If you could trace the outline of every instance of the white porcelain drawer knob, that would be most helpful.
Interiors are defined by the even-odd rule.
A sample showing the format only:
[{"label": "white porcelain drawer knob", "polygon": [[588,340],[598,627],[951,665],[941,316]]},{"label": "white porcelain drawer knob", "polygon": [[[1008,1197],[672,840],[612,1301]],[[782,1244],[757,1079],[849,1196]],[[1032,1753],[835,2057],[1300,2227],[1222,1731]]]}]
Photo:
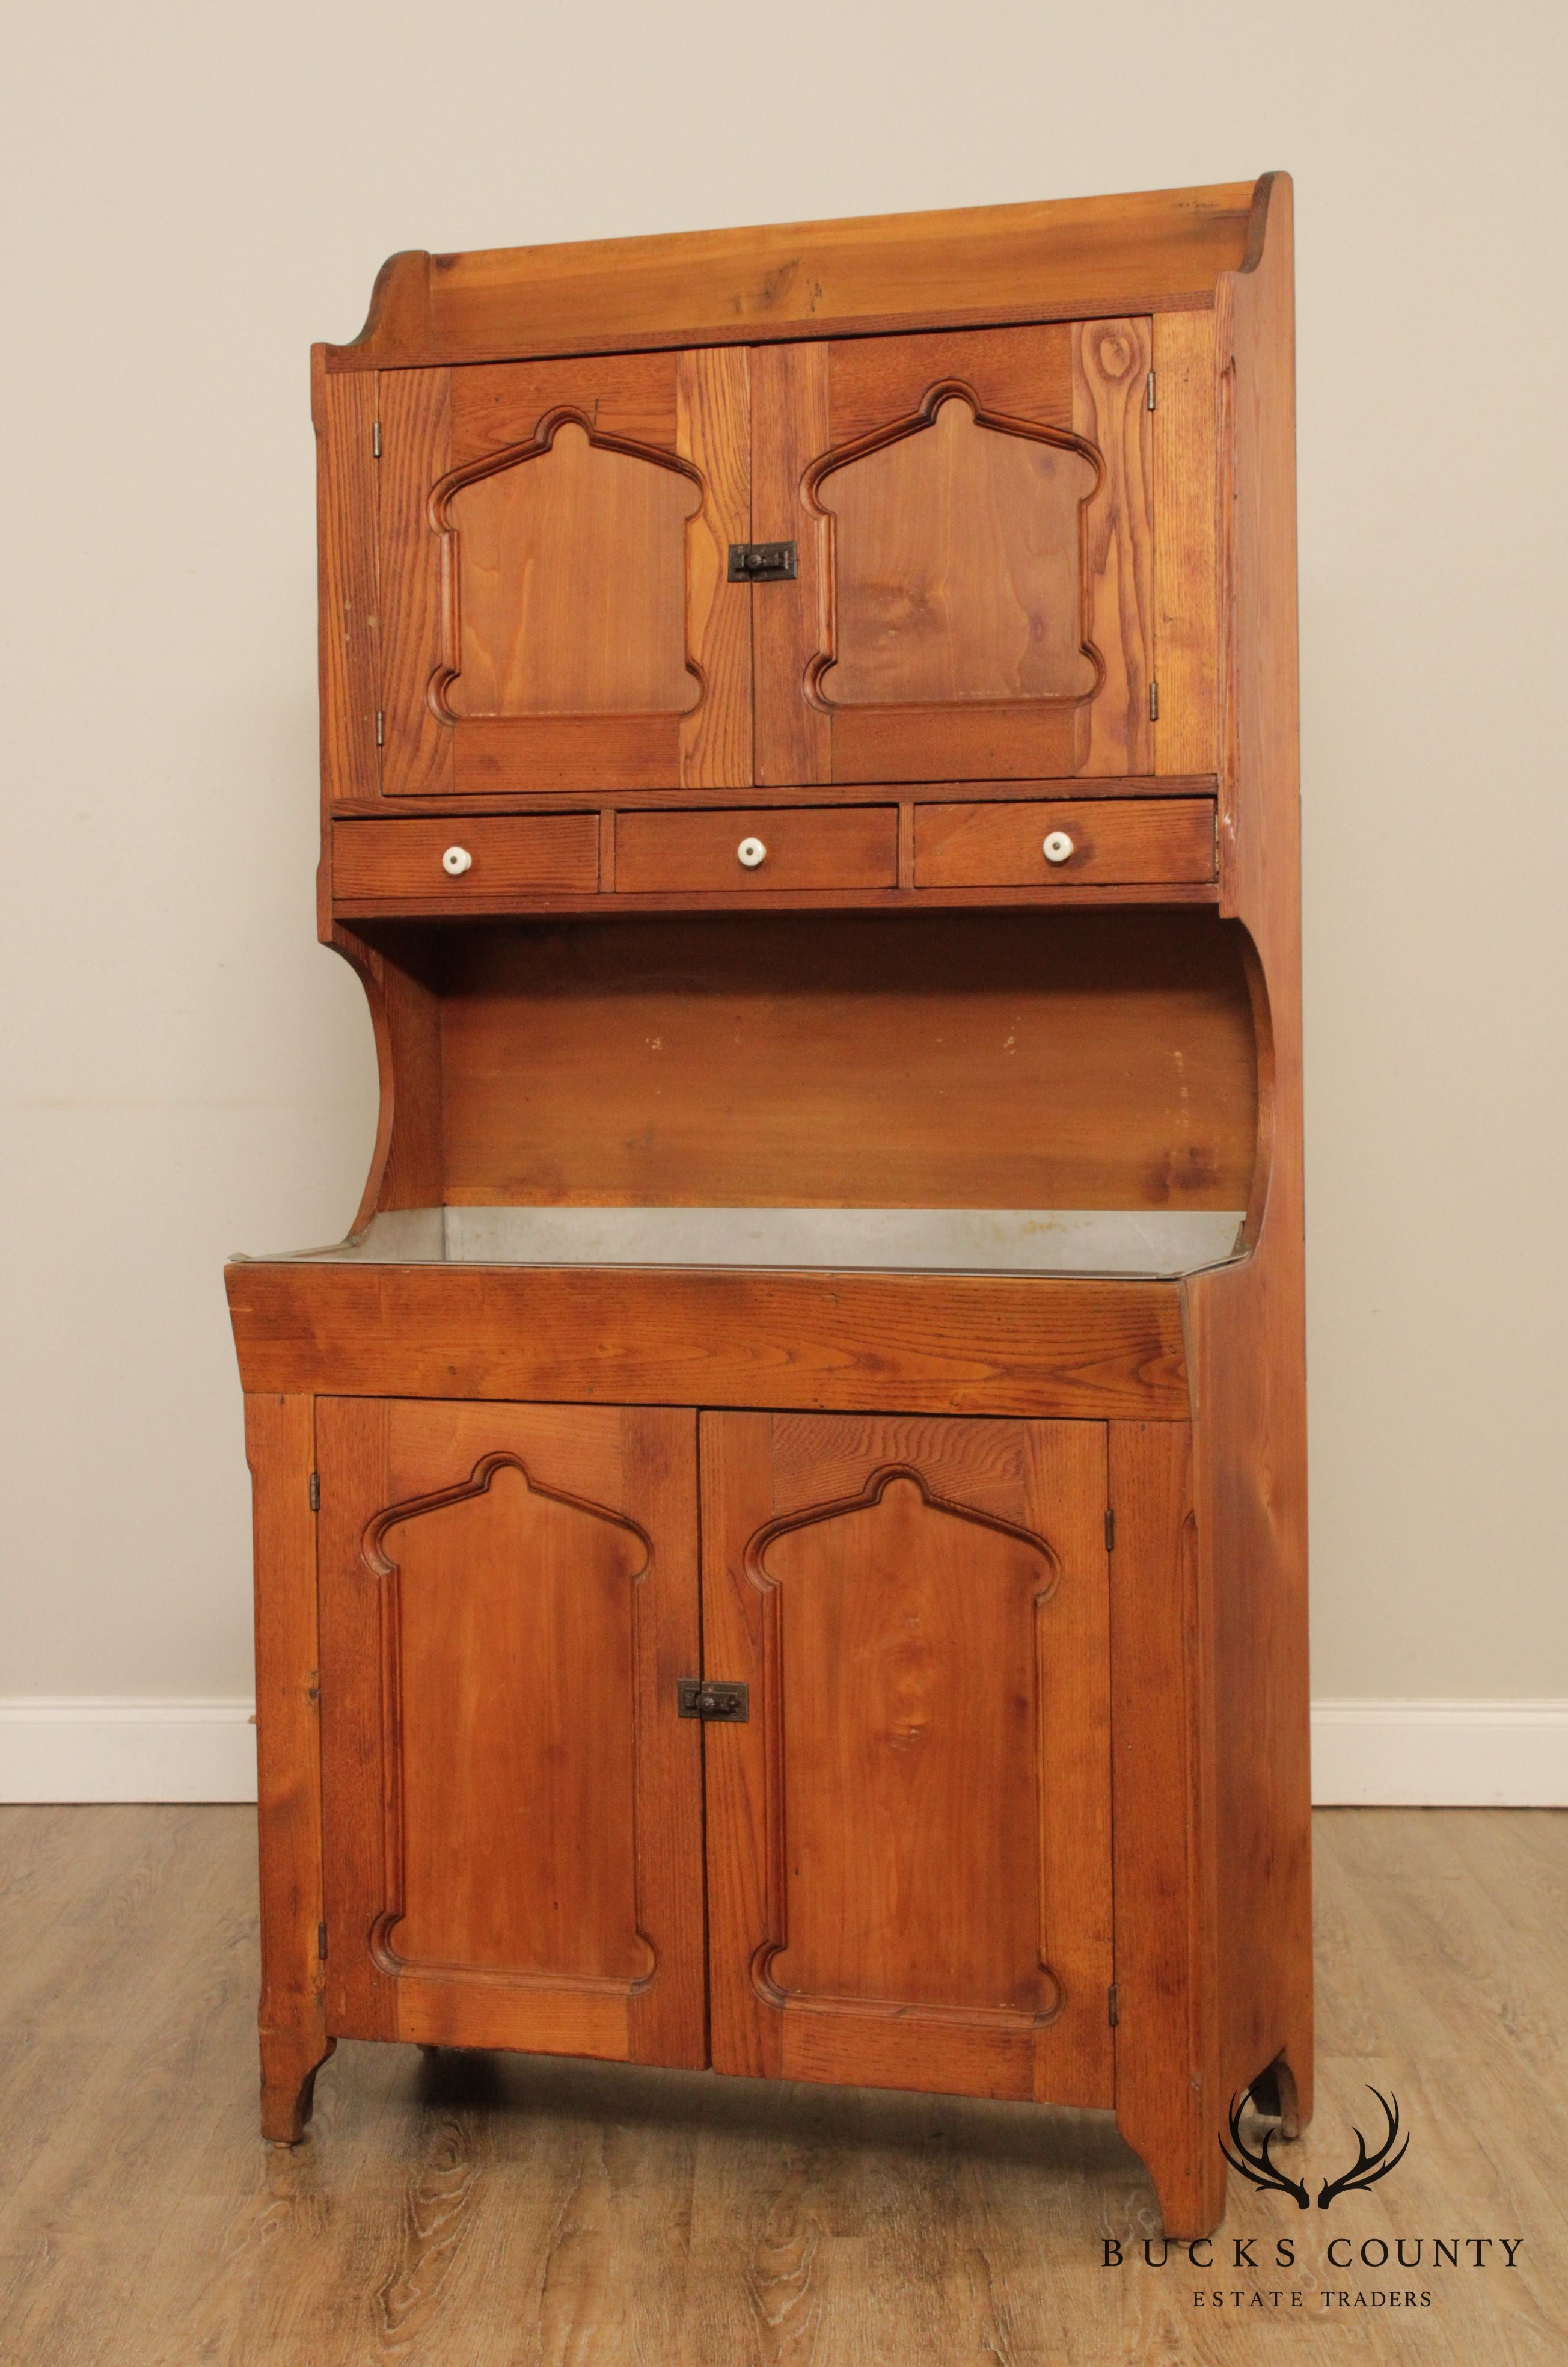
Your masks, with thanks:
[{"label": "white porcelain drawer knob", "polygon": [[739,842],[737,852],[739,859],[742,866],[749,868],[755,868],[761,865],[765,858],[767,851],[765,844],[759,837],[749,836]]},{"label": "white porcelain drawer knob", "polygon": [[468,872],[471,867],[473,859],[469,850],[460,845],[455,844],[446,848],[442,856],[443,868],[450,877],[457,878]]},{"label": "white porcelain drawer knob", "polygon": [[1046,860],[1055,866],[1066,862],[1075,852],[1075,843],[1069,834],[1058,829],[1047,834],[1043,841],[1043,852]]}]

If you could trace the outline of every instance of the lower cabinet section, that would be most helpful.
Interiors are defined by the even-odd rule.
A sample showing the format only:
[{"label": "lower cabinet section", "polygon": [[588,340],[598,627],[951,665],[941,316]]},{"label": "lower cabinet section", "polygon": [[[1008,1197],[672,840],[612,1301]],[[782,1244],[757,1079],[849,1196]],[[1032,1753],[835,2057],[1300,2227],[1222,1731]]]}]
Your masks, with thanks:
[{"label": "lower cabinet section", "polygon": [[[1103,1423],[714,1412],[669,1410],[339,1399],[316,1405],[326,2029],[331,2034],[570,2053],[739,2072],[1091,2104],[1113,2101],[1107,1432]],[[747,1687],[744,1717],[682,1715],[681,1682]]]}]

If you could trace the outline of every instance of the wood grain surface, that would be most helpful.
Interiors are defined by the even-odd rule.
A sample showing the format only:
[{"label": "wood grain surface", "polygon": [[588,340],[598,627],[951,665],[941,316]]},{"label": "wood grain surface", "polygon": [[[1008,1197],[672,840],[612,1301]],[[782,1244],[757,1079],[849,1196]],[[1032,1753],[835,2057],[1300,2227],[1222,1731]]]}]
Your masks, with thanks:
[{"label": "wood grain surface", "polygon": [[673,455],[680,450],[678,372],[682,357],[672,351],[513,362],[500,367],[467,367],[453,373],[450,385],[451,460],[457,469],[533,442],[542,418],[563,410],[585,415],[607,442],[650,447]]},{"label": "wood grain surface", "polygon": [[380,751],[382,792],[386,795],[446,795],[453,787],[454,730],[433,710],[426,694],[446,658],[446,620],[442,593],[441,537],[429,516],[429,493],[452,467],[451,372],[422,368],[386,374],[380,395],[382,453],[378,467],[378,561],[382,586],[380,637],[384,743]]},{"label": "wood grain surface", "polygon": [[1190,1406],[1175,1283],[897,1274],[636,1269],[327,1265],[243,1262],[225,1268],[242,1373],[247,1390],[309,1389],[333,1394],[840,1410],[897,1404],[912,1410],[1185,1421]]},{"label": "wood grain surface", "polygon": [[[985,427],[963,395],[940,400],[921,430],[876,446],[822,481],[819,501],[834,523],[836,653],[819,685],[830,707],[1077,697],[1093,693],[1097,674],[1081,643],[1078,519],[1098,479],[1094,463],[1072,446]],[[897,391],[889,388],[884,416],[897,416]],[[944,359],[962,339],[938,339]]]},{"label": "wood grain surface", "polygon": [[801,497],[804,474],[812,459],[832,447],[829,345],[813,341],[760,348],[752,353],[752,532],[758,541],[795,541],[798,575],[794,583],[756,587],[751,595],[755,779],[760,786],[825,785],[832,781],[832,719],[822,704],[807,697],[807,671],[815,655],[830,645],[832,590],[828,518]]},{"label": "wood grain surface", "polygon": [[1144,317],[1086,322],[1074,335],[1074,428],[1099,456],[1102,476],[1084,516],[1084,603],[1090,638],[1105,671],[1097,695],[1078,708],[1076,771],[1093,776],[1153,770],[1154,747],[1150,686],[1154,671],[1153,571],[1156,533],[1146,391],[1152,355],[1150,321]]},{"label": "wood grain surface", "polygon": [[716,2068],[1093,2104],[1111,2101],[1110,1685],[1103,1426],[706,1414],[702,1432],[705,1672],[750,1685],[752,1717],[706,1735],[710,2013]]},{"label": "wood grain surface", "polygon": [[[1213,878],[1215,870],[1214,807],[1207,798],[1110,802],[1080,811],[1075,802],[926,805],[917,810],[914,827],[914,875],[917,887],[1036,883],[1054,878],[1125,882]],[[1062,832],[1071,840],[1071,853],[1055,864],[1043,853],[1044,839]]]},{"label": "wood grain surface", "polygon": [[753,356],[753,435],[758,532],[797,542],[797,580],[753,592],[757,777],[762,781],[902,782],[941,777],[1112,776],[1151,769],[1153,511],[1146,391],[1151,352],[1146,317],[1061,325],[810,344]]},{"label": "wood grain surface", "polygon": [[[521,894],[539,894],[554,889],[597,891],[599,829],[592,814],[566,814],[469,817],[449,821],[415,817],[338,823],[334,831],[333,881],[336,910],[350,916],[361,906],[433,913],[504,911]],[[470,867],[454,877],[444,868],[444,853],[457,844],[471,856]]]},{"label": "wood grain surface", "polygon": [[[1205,774],[1123,776],[1075,779],[1069,791],[1073,800],[1214,794],[1218,776],[1212,771]],[[1000,801],[1037,797],[1038,789],[1032,783],[993,779],[958,783],[936,781],[899,784],[897,793],[901,804],[945,800],[956,795]],[[499,792],[472,799],[408,798],[397,807],[398,813],[445,816],[462,811],[503,813],[533,810],[537,800],[523,792]],[[614,803],[617,810],[644,810],[734,802],[732,791],[669,787],[617,790]],[[754,782],[747,791],[747,802],[786,806],[797,800],[798,789]],[[342,818],[377,819],[388,811],[378,798],[369,800],[347,799],[333,810]],[[567,792],[557,800],[562,809],[586,809],[597,802],[589,792]],[[850,792],[846,801],[860,802],[863,797]]]},{"label": "wood grain surface", "polygon": [[939,331],[919,335],[838,340],[828,345],[832,437],[836,444],[852,445],[884,429],[890,419],[916,413],[931,388],[945,381],[964,381],[982,392],[986,409],[998,416],[1069,433],[1073,425],[1074,327],[1055,323],[1021,329]]},{"label": "wood grain surface", "polygon": [[[728,548],[750,528],[748,366],[743,351],[603,357],[603,379],[595,361],[539,361],[474,370],[399,372],[382,390],[378,569],[391,594],[384,627],[382,789],[389,796],[746,784],[750,775],[750,601],[725,583]],[[345,696],[323,646],[323,685],[334,717]]]},{"label": "wood grain surface", "polygon": [[705,2059],[699,1728],[676,1716],[675,1682],[698,1665],[695,1418],[686,1411],[332,1399],[319,1407],[322,1750],[328,1950],[325,2021],[333,2034],[492,2044],[693,2065]]},{"label": "wood grain surface", "polygon": [[[1225,2187],[1218,2140],[1232,2091],[1220,2086],[1218,2024],[1222,1971],[1215,1947],[1214,1761],[1219,1750],[1210,1637],[1213,1608],[1199,1593],[1205,1573],[1197,1553],[1191,1503],[1190,1433],[1178,1426],[1116,1422],[1108,1427],[1115,1548],[1111,1556],[1112,1734],[1117,1973],[1122,2009],[1117,2030],[1117,2124],[1144,2161],[1161,2198],[1163,2225],[1170,2235],[1205,2235],[1215,2222]],[[1265,2047],[1239,2081],[1262,2073],[1276,2050]]]},{"label": "wood grain surface", "polygon": [[679,730],[679,775],[682,785],[693,787],[749,786],[752,772],[752,697],[750,601],[727,577],[729,547],[751,538],[750,357],[741,350],[705,349],[677,355],[678,448],[698,475],[703,493],[700,507],[687,527],[684,579],[684,658],[701,695],[687,705]]},{"label": "wood grain surface", "polygon": [[1218,570],[1218,391],[1213,313],[1158,314],[1151,324],[1157,399],[1152,420],[1154,502],[1156,517],[1154,607],[1155,666],[1159,685],[1159,713],[1153,735],[1156,770],[1164,776],[1204,770],[1217,764],[1220,619]]},{"label": "wood grain surface", "polygon": [[[0,2355],[30,2367],[640,2367],[678,2359],[695,2367],[945,2367],[972,2359],[1020,2367],[1099,2367],[1154,2358],[1179,2367],[1247,2367],[1285,2357],[1311,2367],[1555,2367],[1568,2346],[1568,2090],[1559,2032],[1568,1974],[1568,1816],[1538,1811],[1321,1811],[1316,1818],[1323,2099],[1309,2139],[1280,2156],[1313,2180],[1350,2162],[1371,2082],[1397,2094],[1413,2135],[1407,2158],[1381,2187],[1311,2214],[1233,2180],[1211,2276],[1162,2259],[1151,2186],[1106,2113],[582,2063],[344,2043],[321,2075],[310,2139],[294,2150],[257,2142],[251,2064],[257,1972],[254,1811],[241,1807],[0,1808]],[[1373,2245],[1425,2237],[1423,2269],[1324,2272],[1323,2244],[1337,2233]],[[1523,2238],[1512,2272],[1495,2244],[1483,2268],[1430,2269],[1432,2235]],[[1428,2289],[1430,2307],[1325,2310],[1323,2290]],[[1288,2279],[1271,2265],[1278,2237],[1295,2238],[1307,2273]],[[1220,2288],[1228,2305],[1193,2309],[1193,2290]],[[1108,2237],[1129,2257],[1119,2271],[1101,2266]],[[1233,2266],[1238,2239],[1259,2266]]]},{"label": "wood grain surface", "polygon": [[[897,809],[889,806],[769,811],[732,810],[619,815],[616,832],[616,892],[744,890],[813,890],[824,888],[893,887],[897,879]],[[740,863],[738,848],[750,838],[760,838],[766,853],[752,869]]]},{"label": "wood grain surface", "polygon": [[1226,1704],[1226,1747],[1216,1771],[1216,1849],[1227,1873],[1216,1903],[1221,1959],[1237,1976],[1224,1985],[1220,2034],[1222,2079],[1250,2076],[1236,2067],[1262,2051],[1289,2050],[1303,2114],[1312,2112],[1311,1875],[1307,1568],[1307,1476],[1297,639],[1292,193],[1287,175],[1261,183],[1249,266],[1224,281],[1214,324],[1223,376],[1224,575],[1235,603],[1219,817],[1221,894],[1249,933],[1260,1074],[1258,1173],[1247,1225],[1254,1253],[1232,1269],[1192,1277],[1185,1297],[1194,1369],[1194,1505],[1212,1624],[1216,1698]]},{"label": "wood grain surface", "polygon": [[256,1725],[262,1969],[259,2034],[262,2071],[262,2127],[267,2137],[293,2142],[301,2135],[315,2069],[333,2049],[325,2022],[322,1926],[320,1680],[315,1521],[310,1501],[315,1407],[310,1397],[268,1395],[246,1399],[246,1444],[253,1481],[255,1592]]},{"label": "wood grain surface", "polygon": [[919,326],[934,314],[957,322],[1057,320],[1164,304],[1209,304],[1218,274],[1236,267],[1246,255],[1253,183],[1164,191],[441,255],[412,251],[392,256],[378,274],[365,330],[352,345],[326,348],[328,369],[355,369],[680,343],[743,342]]},{"label": "wood grain surface", "polygon": [[[443,997],[446,1193],[455,1202],[1134,1207],[1246,1206],[1256,1158],[1256,1052],[1240,937],[1204,914],[990,913],[845,918],[812,914],[606,921],[452,937]],[[817,818],[751,815],[764,839]],[[716,842],[729,865],[738,835]]]},{"label": "wood grain surface", "polygon": [[684,601],[686,524],[701,505],[701,489],[691,478],[654,459],[592,441],[575,418],[557,425],[546,445],[458,487],[444,506],[456,554],[457,673],[443,689],[444,702],[454,717],[682,712],[695,703],[699,685],[685,663]]},{"label": "wood grain surface", "polygon": [[311,407],[318,457],[318,600],[322,812],[344,799],[380,798],[380,760],[377,727],[381,659],[378,583],[377,470],[372,436],[379,402],[377,374],[358,374],[351,380],[330,379],[322,368],[323,347],[312,347]]}]

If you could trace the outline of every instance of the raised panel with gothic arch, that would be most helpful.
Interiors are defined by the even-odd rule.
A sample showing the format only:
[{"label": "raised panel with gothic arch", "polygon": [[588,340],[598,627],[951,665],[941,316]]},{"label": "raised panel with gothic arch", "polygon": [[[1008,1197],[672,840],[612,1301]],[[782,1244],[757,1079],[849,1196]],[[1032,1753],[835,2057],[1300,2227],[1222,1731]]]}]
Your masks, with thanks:
[{"label": "raised panel with gothic arch", "polygon": [[1040,1750],[1042,1614],[1056,1580],[1055,1557],[1044,1539],[932,1496],[911,1467],[879,1472],[859,1501],[804,1512],[754,1546],[748,1563],[754,1582],[777,1595],[772,1682],[786,1704],[790,1734],[778,1814],[784,1881],[779,1942],[759,1963],[758,1975],[783,1994],[1048,2015],[1061,1998],[1047,1961],[1037,1839],[1043,1805]]},{"label": "raised panel with gothic arch", "polygon": [[915,431],[878,444],[821,479],[817,499],[833,521],[836,629],[831,661],[818,678],[821,696],[834,706],[963,701],[1076,700],[1092,697],[1104,670],[1088,637],[1082,514],[1101,475],[1096,461],[1075,444],[985,417],[972,396],[956,391],[935,400]]},{"label": "raised panel with gothic arch", "polygon": [[633,1981],[651,1973],[654,1955],[637,1923],[635,1853],[636,1586],[647,1568],[648,1542],[624,1519],[541,1488],[520,1459],[489,1457],[458,1491],[379,1517],[367,1540],[367,1557],[388,1590],[385,1717],[397,1795],[389,1906],[378,1942],[395,1965]]},{"label": "raised panel with gothic arch", "polygon": [[685,636],[686,529],[703,502],[697,479],[651,450],[594,441],[583,419],[559,414],[543,424],[538,438],[452,484],[436,499],[448,546],[447,665],[438,678],[437,696],[452,718],[611,713],[682,714],[695,705],[702,685],[687,657]]},{"label": "raised panel with gothic arch", "polygon": [[760,538],[796,538],[800,555],[795,583],[753,602],[757,780],[763,785],[1132,776],[1154,771],[1156,693],[1153,628],[1154,530],[1149,402],[1152,342],[1148,319],[1128,318],[796,344],[753,355],[753,529]]},{"label": "raised panel with gothic arch", "polygon": [[737,346],[390,371],[378,381],[380,459],[376,473],[380,790],[383,796],[537,794],[748,785],[751,771],[750,601],[727,582],[727,550],[750,530],[749,355]]}]

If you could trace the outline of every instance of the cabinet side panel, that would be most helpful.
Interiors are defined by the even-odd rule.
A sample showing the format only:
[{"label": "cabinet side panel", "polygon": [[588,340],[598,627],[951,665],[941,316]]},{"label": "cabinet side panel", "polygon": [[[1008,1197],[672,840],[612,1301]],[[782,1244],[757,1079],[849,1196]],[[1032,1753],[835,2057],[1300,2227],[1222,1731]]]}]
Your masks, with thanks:
[{"label": "cabinet side panel", "polygon": [[444,1198],[442,1056],[439,1000],[434,991],[391,957],[349,929],[334,923],[327,940],[355,968],[367,995],[376,1043],[379,1088],[378,1127],[368,1175],[351,1231],[362,1230],[378,1210],[438,1206]]},{"label": "cabinet side panel", "polygon": [[1219,2093],[1213,1952],[1213,1894],[1208,1643],[1191,1499],[1190,1432],[1185,1425],[1110,1424],[1111,1495],[1116,1544],[1111,1557],[1111,1668],[1116,1976],[1119,1998],[1115,2084],[1118,2127],[1144,2160],[1157,2189],[1168,2237],[1208,2234],[1223,2209],[1225,2170],[1218,2145],[1226,2099]]},{"label": "cabinet side panel", "polygon": [[441,539],[428,515],[431,490],[451,465],[450,372],[421,369],[381,374],[382,458],[380,463],[380,577],[385,592],[382,634],[383,783],[387,794],[428,795],[451,789],[454,757],[454,728],[439,719],[429,703],[428,689],[444,659]]},{"label": "cabinet side panel", "polygon": [[253,1476],[255,1592],[257,1784],[261,1885],[262,1985],[260,2020],[263,2039],[281,2033],[314,2048],[314,2060],[326,2051],[320,1931],[323,1915],[315,1515],[311,1512],[310,1481],[314,1463],[314,1401],[310,1396],[248,1396],[245,1406],[247,1455]]},{"label": "cabinet side panel", "polygon": [[1156,771],[1163,776],[1212,772],[1217,767],[1218,631],[1216,560],[1216,441],[1217,390],[1212,311],[1156,315],[1152,327],[1157,403],[1153,415],[1155,506],[1155,665],[1159,685],[1159,711],[1154,732]]},{"label": "cabinet side panel", "polygon": [[1225,572],[1235,603],[1221,812],[1221,897],[1245,924],[1258,953],[1254,991],[1268,1042],[1250,1260],[1192,1278],[1186,1289],[1195,1407],[1195,1474],[1201,1544],[1213,1557],[1217,1684],[1222,1704],[1219,1844],[1226,1874],[1221,1897],[1224,2076],[1233,2087],[1249,2080],[1283,2047],[1296,2122],[1303,2124],[1313,2108],[1306,1445],[1292,189],[1285,175],[1259,186],[1266,225],[1255,266],[1222,281],[1215,320],[1224,389]]},{"label": "cabinet side panel", "polygon": [[1313,1997],[1310,1759],[1301,1301],[1294,1262],[1281,1258],[1202,1275],[1188,1287],[1189,1324],[1197,1414],[1195,1458],[1199,1525],[1209,1571],[1217,1714],[1216,1843],[1224,1874],[1217,1904],[1222,1972],[1222,2076],[1227,2092],[1243,2087],[1284,2052],[1300,2109],[1310,2113]]},{"label": "cabinet side panel", "polygon": [[324,804],[377,798],[380,788],[380,759],[375,734],[379,663],[377,580],[377,469],[373,441],[379,380],[376,373],[328,377],[321,368],[320,347],[314,355],[312,411],[318,439],[318,493],[321,747]]},{"label": "cabinet side panel", "polygon": [[393,1121],[380,1203],[386,1208],[438,1206],[443,1197],[442,1066],[439,999],[430,987],[388,957],[380,963],[380,991],[385,1000],[396,1083]]},{"label": "cabinet side panel", "polygon": [[677,361],[678,449],[701,473],[705,493],[701,511],[688,525],[686,549],[686,651],[701,676],[704,696],[682,719],[680,729],[680,784],[686,787],[750,786],[752,776],[750,592],[728,581],[728,547],[750,539],[750,438],[748,356],[744,347],[683,352]]}]

